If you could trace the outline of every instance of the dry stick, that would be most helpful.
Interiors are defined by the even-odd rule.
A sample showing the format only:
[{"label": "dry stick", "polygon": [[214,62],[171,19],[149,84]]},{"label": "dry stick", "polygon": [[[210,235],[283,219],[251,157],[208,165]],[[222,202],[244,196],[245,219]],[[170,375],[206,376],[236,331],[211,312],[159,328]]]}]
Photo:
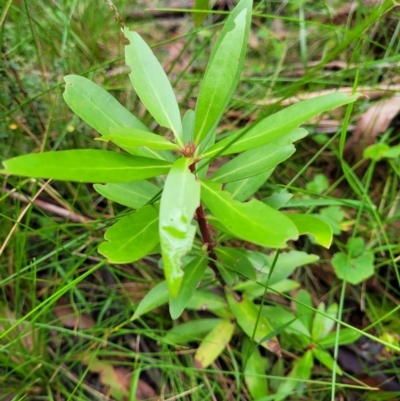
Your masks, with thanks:
[{"label": "dry stick", "polygon": [[[215,244],[212,240],[208,222],[205,217],[204,210],[201,202],[196,211],[196,215],[203,242],[203,244],[207,246],[207,251],[209,258],[209,265],[213,271],[218,281],[224,286],[228,285],[227,284],[217,267],[216,263],[217,257],[214,251]],[[196,167],[196,161],[189,166],[189,170],[194,174]],[[193,155],[196,148],[191,149]]]},{"label": "dry stick", "polygon": [[214,251],[215,244],[212,240],[208,222],[206,220],[202,204],[196,209],[196,215],[203,242],[203,244],[207,246],[207,252],[209,256],[210,260],[209,265],[214,272],[215,275],[218,280],[223,286],[227,285],[220,272],[217,267],[216,263],[217,257]]},{"label": "dry stick", "polygon": [[[18,200],[25,203],[33,204],[42,209],[49,212],[60,216],[68,219],[74,222],[81,223],[85,223],[89,221],[89,220],[82,216],[74,212],[53,204],[44,201],[37,198],[37,193],[33,199],[31,199],[27,196],[16,192],[10,192],[10,197]],[[41,190],[45,189],[43,187]]]}]

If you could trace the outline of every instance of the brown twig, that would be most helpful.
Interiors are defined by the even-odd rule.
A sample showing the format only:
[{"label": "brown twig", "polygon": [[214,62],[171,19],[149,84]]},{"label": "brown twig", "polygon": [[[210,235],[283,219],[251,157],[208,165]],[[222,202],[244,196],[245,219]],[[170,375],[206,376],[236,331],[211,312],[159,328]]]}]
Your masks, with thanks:
[{"label": "brown twig", "polygon": [[10,192],[10,197],[14,199],[18,199],[20,201],[24,203],[30,203],[44,210],[70,220],[71,221],[79,223],[87,223],[89,220],[83,216],[80,215],[74,212],[53,204],[47,202],[39,199],[35,197],[32,199],[25,195],[15,192]]}]

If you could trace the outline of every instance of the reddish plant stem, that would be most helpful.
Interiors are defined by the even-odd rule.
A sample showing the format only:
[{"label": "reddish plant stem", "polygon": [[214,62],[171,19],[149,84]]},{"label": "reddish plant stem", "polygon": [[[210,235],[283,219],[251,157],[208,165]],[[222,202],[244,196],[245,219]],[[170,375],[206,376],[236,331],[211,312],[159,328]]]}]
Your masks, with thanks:
[{"label": "reddish plant stem", "polygon": [[[199,206],[196,210],[196,215],[203,242],[203,244],[207,245],[207,251],[209,258],[209,265],[213,271],[218,281],[224,286],[228,285],[227,284],[221,275],[219,270],[216,264],[217,258],[216,253],[215,255],[214,248],[215,244],[213,243],[208,223],[205,217],[204,210],[201,202]],[[196,160],[189,166],[189,170],[194,173],[196,166]]]},{"label": "reddish plant stem", "polygon": [[210,260],[209,265],[214,272],[215,275],[219,282],[224,286],[227,284],[223,278],[216,264],[217,257],[214,251],[215,244],[213,243],[208,223],[205,217],[204,211],[202,203],[196,210],[197,220],[202,237],[203,242],[207,247],[207,252],[209,256]]}]

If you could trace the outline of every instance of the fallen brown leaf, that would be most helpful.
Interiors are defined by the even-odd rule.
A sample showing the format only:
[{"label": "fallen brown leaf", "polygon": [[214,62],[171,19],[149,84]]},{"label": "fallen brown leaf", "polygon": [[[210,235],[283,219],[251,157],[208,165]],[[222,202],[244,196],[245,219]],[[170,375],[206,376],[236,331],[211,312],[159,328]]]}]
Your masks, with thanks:
[{"label": "fallen brown leaf", "polygon": [[388,99],[382,100],[374,104],[364,113],[360,116],[355,130],[352,136],[346,143],[345,152],[346,159],[357,162],[357,161],[361,160],[364,149],[375,142],[378,135],[385,132],[388,128],[390,124],[400,111],[400,93],[398,93]]},{"label": "fallen brown leaf", "polygon": [[65,327],[76,329],[88,329],[94,327],[95,323],[91,316],[85,313],[78,313],[78,311],[71,306],[69,301],[66,298],[62,297],[57,300],[56,305],[54,312],[55,315]]},{"label": "fallen brown leaf", "polygon": [[[101,360],[88,356],[83,358],[82,362],[89,366],[89,370],[93,373],[99,374],[100,382],[109,388],[112,396],[117,400],[123,401],[128,398],[132,378],[131,376],[132,372],[128,368],[117,366],[113,366],[110,362]],[[136,398],[141,399],[148,399],[156,396],[155,390],[140,378],[137,385]]]}]

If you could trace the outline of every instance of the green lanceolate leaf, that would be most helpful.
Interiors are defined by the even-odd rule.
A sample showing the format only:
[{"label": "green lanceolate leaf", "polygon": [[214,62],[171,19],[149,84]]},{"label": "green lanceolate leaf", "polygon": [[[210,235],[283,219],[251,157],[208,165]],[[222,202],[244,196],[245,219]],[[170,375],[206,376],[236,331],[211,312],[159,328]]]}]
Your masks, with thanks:
[{"label": "green lanceolate leaf", "polygon": [[204,158],[210,158],[219,155],[226,155],[240,152],[270,143],[288,134],[295,129],[301,124],[324,112],[347,104],[356,101],[360,94],[356,94],[349,96],[344,93],[334,93],[299,102],[261,120],[253,125],[223,139],[207,150],[203,155]]},{"label": "green lanceolate leaf", "polygon": [[138,33],[125,29],[124,33],[130,44],[126,46],[125,51],[126,64],[131,68],[130,79],[138,95],[145,106],[159,124],[172,130],[178,143],[183,146],[182,133],[182,127],[179,109],[172,87],[164,70],[150,48]]},{"label": "green lanceolate leaf", "polygon": [[312,330],[311,334],[314,341],[316,342],[321,339],[322,339],[330,333],[335,325],[335,321],[333,319],[337,318],[338,309],[338,305],[335,303],[331,304],[325,311],[325,304],[321,302],[318,306],[318,311],[324,313],[324,316],[320,313],[316,312],[313,321]]},{"label": "green lanceolate leaf", "polygon": [[158,226],[158,207],[152,205],[148,205],[135,212],[121,219],[107,230],[104,237],[107,242],[100,243],[98,251],[107,258],[110,263],[128,263],[136,261],[144,257],[159,243]]},{"label": "green lanceolate leaf", "polygon": [[228,303],[236,319],[238,324],[247,335],[252,339],[254,333],[254,341],[268,350],[280,356],[281,350],[278,340],[275,336],[265,340],[272,332],[271,325],[265,316],[259,315],[259,307],[254,304],[247,296],[243,295],[240,296],[236,293],[229,290],[225,291]]},{"label": "green lanceolate leaf", "polygon": [[71,181],[95,183],[129,182],[130,181],[141,180],[167,173],[171,167],[171,163],[166,161],[147,158],[109,151],[87,149],[85,150],[72,150],[25,155],[10,159],[3,162],[4,168],[0,173],[18,175],[36,178],[42,178]]},{"label": "green lanceolate leaf", "polygon": [[292,146],[286,146],[273,153],[268,153],[263,151],[262,147],[245,152],[231,160],[215,172],[209,179],[221,183],[227,183],[251,177],[257,175],[274,167],[289,157],[295,152],[295,148]]},{"label": "green lanceolate leaf", "polygon": [[64,77],[66,84],[65,91],[63,95],[64,99],[70,108],[82,119],[102,135],[108,135],[110,127],[129,127],[146,131],[150,130],[137,118],[124,107],[110,94],[102,88],[87,78],[75,75],[69,75]]},{"label": "green lanceolate leaf", "polygon": [[176,297],[182,281],[183,275],[181,257],[191,250],[196,230],[196,226],[192,225],[192,220],[196,209],[200,203],[200,183],[189,169],[189,167],[193,160],[185,158],[181,158],[175,162],[166,180],[164,190],[161,198],[159,232],[166,279],[170,290],[171,296]]},{"label": "green lanceolate leaf", "polygon": [[255,270],[253,266],[247,258],[244,253],[237,249],[221,246],[215,247],[215,252],[219,260],[223,263],[224,267],[234,271],[247,278],[254,281],[256,280],[256,275]]},{"label": "green lanceolate leaf", "polygon": [[222,183],[240,180],[256,175],[273,168],[291,156],[295,152],[295,148],[293,142],[307,135],[307,131],[301,128],[293,131],[288,135],[273,142],[245,152],[236,157],[224,165],[213,174],[210,179]]},{"label": "green lanceolate leaf", "polygon": [[278,192],[274,192],[269,196],[267,197],[262,199],[262,201],[277,210],[278,210],[285,206],[289,200],[293,197],[293,194],[283,191],[276,191]]},{"label": "green lanceolate leaf", "polygon": [[[339,335],[338,344],[341,345],[352,344],[356,342],[361,336],[363,332],[358,332],[352,329],[347,328],[343,328],[339,330]],[[325,336],[323,339],[318,340],[318,345],[324,348],[334,347],[337,341],[336,335],[336,331],[333,331]]]},{"label": "green lanceolate leaf", "polygon": [[201,256],[192,260],[189,264],[185,266],[184,270],[184,274],[181,287],[176,298],[172,297],[170,299],[170,312],[172,319],[177,319],[182,313],[195,292],[198,285],[202,279],[205,271],[207,267],[207,259]]},{"label": "green lanceolate leaf", "polygon": [[169,141],[163,137],[159,135],[145,131],[129,128],[123,128],[119,127],[117,128],[110,128],[108,135],[104,135],[100,140],[108,141],[112,141],[116,143],[121,146],[125,146],[135,148],[144,146],[152,149],[163,150],[176,150],[180,148],[177,145]]},{"label": "green lanceolate leaf", "polygon": [[277,248],[285,247],[288,240],[297,239],[298,233],[296,226],[283,214],[257,200],[253,199],[246,203],[241,203],[232,199],[229,193],[220,189],[220,184],[209,181],[201,181],[202,187],[201,198],[207,207],[227,229],[231,233],[236,237],[263,246]]},{"label": "green lanceolate leaf", "polygon": [[182,121],[183,129],[183,134],[184,144],[191,143],[193,142],[193,131],[195,114],[193,110],[189,109],[190,110],[187,110],[183,117]]},{"label": "green lanceolate leaf", "polygon": [[147,181],[135,181],[133,182],[123,183],[95,184],[93,187],[98,193],[106,198],[125,206],[135,209],[139,209],[150,201],[160,190],[153,184]]},{"label": "green lanceolate leaf", "polygon": [[258,190],[268,179],[271,175],[275,169],[271,169],[261,173],[257,175],[240,180],[228,183],[223,189],[231,193],[232,199],[242,202],[246,200]]},{"label": "green lanceolate leaf", "polygon": [[237,86],[243,66],[247,44],[251,19],[252,4],[252,0],[241,0],[231,13],[227,20],[215,45],[206,70],[205,75],[200,91],[195,111],[194,140],[195,144],[200,144],[210,133],[214,131],[234,92]]},{"label": "green lanceolate leaf", "polygon": [[194,359],[195,359],[195,366],[198,368],[206,368],[214,362],[227,346],[231,339],[235,328],[235,324],[228,320],[224,320],[212,329],[203,340],[200,345],[196,352]]},{"label": "green lanceolate leaf", "polygon": [[[102,135],[107,135],[111,127],[128,127],[145,131],[150,131],[144,124],[124,107],[110,94],[98,85],[86,78],[74,75],[69,75],[64,77],[66,84],[64,95],[64,99],[70,108],[81,118],[98,132]],[[171,160],[169,152],[158,152],[148,149],[142,148],[139,153],[137,149],[118,145],[128,152],[135,155],[164,160]]]},{"label": "green lanceolate leaf", "polygon": [[168,287],[166,281],[162,281],[150,290],[140,302],[136,309],[134,314],[130,320],[134,320],[150,311],[155,309],[167,303],[169,296],[169,292]]},{"label": "green lanceolate leaf", "polygon": [[300,235],[305,234],[309,234],[313,236],[317,244],[324,246],[325,248],[329,248],[331,244],[333,236],[332,229],[330,225],[321,219],[315,216],[300,214],[292,214],[290,213],[285,215],[296,225]]}]

